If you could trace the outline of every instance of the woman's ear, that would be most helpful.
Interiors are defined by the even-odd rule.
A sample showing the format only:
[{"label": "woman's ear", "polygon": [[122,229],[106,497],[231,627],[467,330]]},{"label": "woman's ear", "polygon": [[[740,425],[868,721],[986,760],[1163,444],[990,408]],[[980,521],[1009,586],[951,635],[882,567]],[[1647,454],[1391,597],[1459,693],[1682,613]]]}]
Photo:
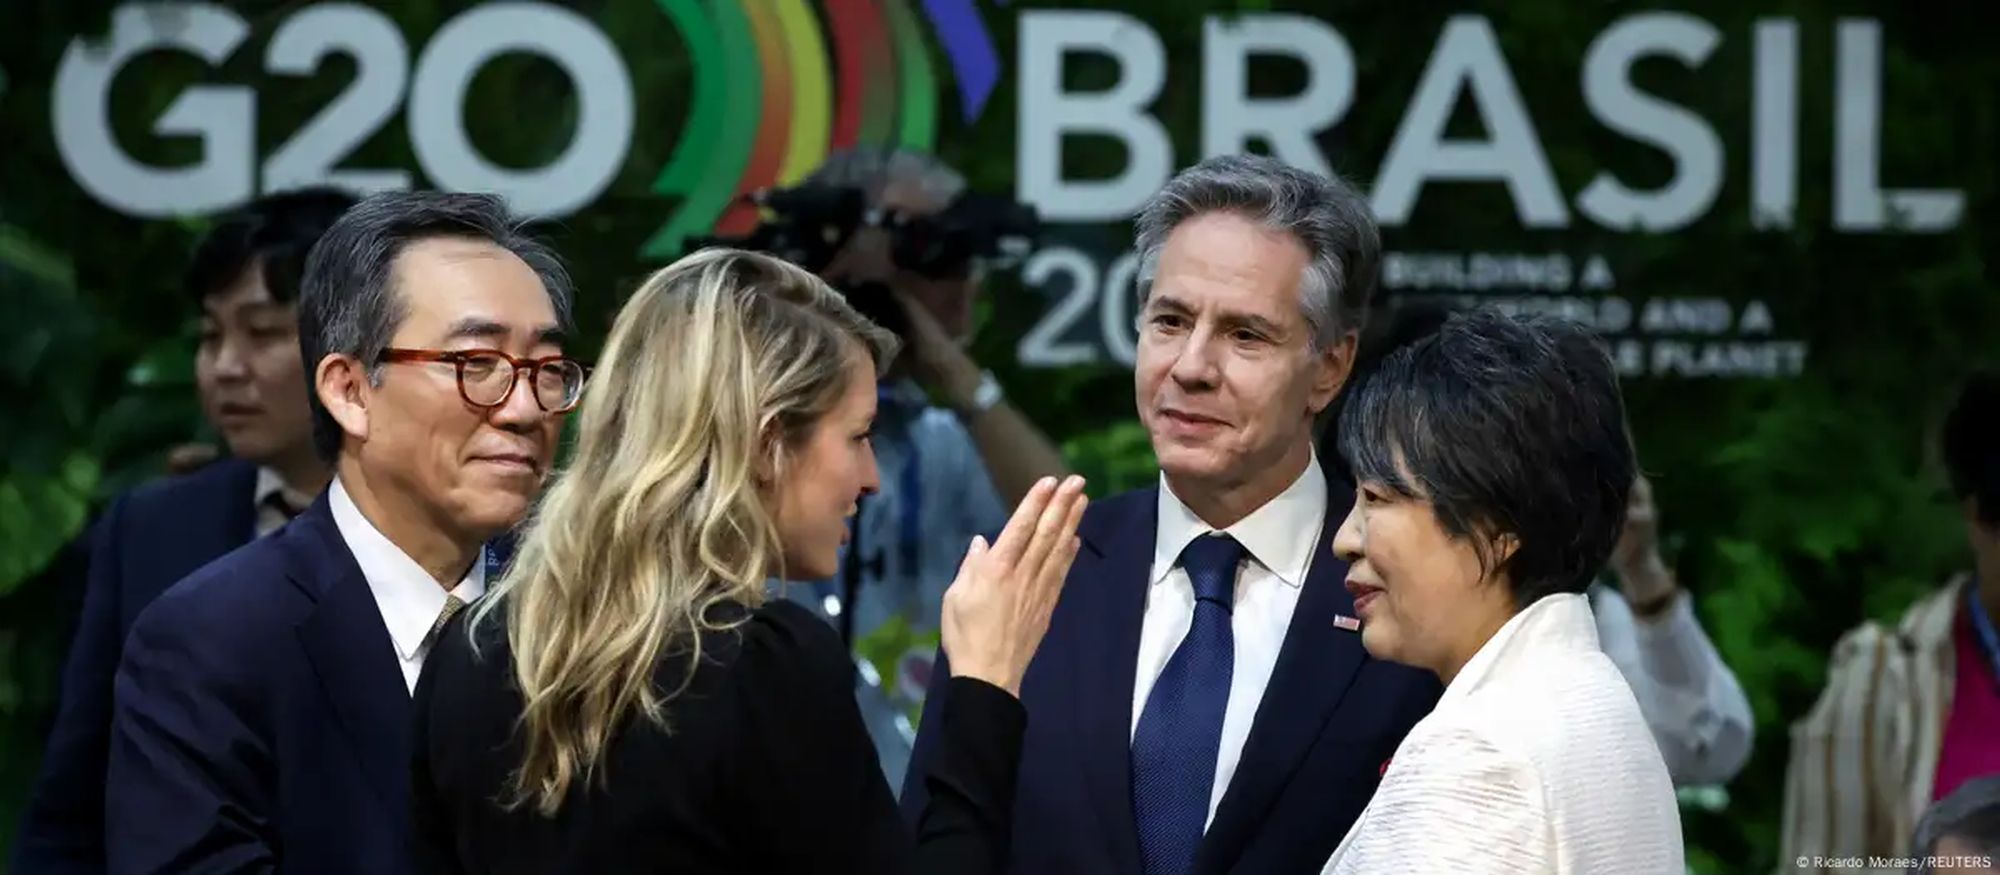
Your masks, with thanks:
[{"label": "woman's ear", "polygon": [[1518,550],[1521,542],[1516,534],[1507,533],[1494,538],[1492,547],[1493,565],[1497,567],[1506,564]]},{"label": "woman's ear", "polygon": [[782,436],[776,425],[772,424],[764,429],[759,440],[753,475],[757,486],[761,489],[768,489],[775,485],[781,475],[783,467],[783,443]]}]

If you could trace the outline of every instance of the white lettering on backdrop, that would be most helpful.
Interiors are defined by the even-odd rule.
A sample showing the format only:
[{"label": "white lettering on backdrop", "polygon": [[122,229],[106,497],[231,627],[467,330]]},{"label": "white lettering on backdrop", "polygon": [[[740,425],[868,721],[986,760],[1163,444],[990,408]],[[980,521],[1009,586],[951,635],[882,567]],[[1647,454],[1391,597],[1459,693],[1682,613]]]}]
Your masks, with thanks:
[{"label": "white lettering on backdrop", "polygon": [[[309,75],[331,54],[347,54],[356,63],[356,77],[344,92],[271,153],[258,173],[254,152],[257,96],[248,85],[190,85],[154,123],[154,133],[197,137],[202,144],[200,162],[185,168],[150,167],[132,158],[114,139],[108,112],[112,83],[140,55],[164,49],[180,50],[220,67],[249,35],[248,25],[238,13],[213,3],[140,3],[116,9],[108,42],[73,41],[60,61],[50,102],[57,149],[76,182],[97,201],[129,214],[153,218],[199,214],[235,206],[257,193],[323,183],[369,191],[404,188],[412,182],[406,169],[334,169],[404,107],[413,153],[433,183],[444,188],[498,192],[518,211],[537,216],[566,215],[599,197],[624,162],[633,131],[634,101],[629,73],[612,42],[590,20],[551,2],[493,2],[470,8],[443,25],[410,72],[410,50],[400,30],[383,12],[355,3],[327,3],[304,8],[281,23],[266,49],[265,68],[274,74]],[[580,99],[576,133],[562,155],[540,169],[514,170],[497,166],[478,153],[464,127],[462,104],[469,82],[484,64],[507,52],[531,53],[550,60],[568,75]]]},{"label": "white lettering on backdrop", "polygon": [[[420,185],[501,192],[522,213],[557,217],[590,205],[617,176],[630,150],[636,101],[629,72],[614,43],[594,22],[555,3],[505,0],[472,6],[444,24],[415,57],[395,21],[365,4],[336,2],[306,6],[279,22],[266,47],[262,69],[278,76],[309,76],[336,53],[353,59],[357,73],[341,94],[260,159],[256,140],[258,95],[253,86],[200,82],[190,85],[150,124],[155,135],[196,139],[200,158],[185,166],[151,166],[127,153],[112,132],[108,99],[119,76],[144,76],[142,56],[164,51],[187,54],[219,69],[251,38],[244,17],[217,2],[143,2],[115,9],[109,40],[77,39],[62,56],[51,97],[52,127],[60,156],[83,192],[114,209],[147,218],[199,214],[233,206],[259,193],[321,183],[371,191]],[[1801,31],[1795,18],[1761,17],[1739,41],[1695,15],[1661,10],[1624,16],[1596,35],[1580,60],[1578,83],[1584,109],[1603,128],[1669,157],[1670,178],[1640,189],[1605,168],[1564,194],[1491,22],[1482,15],[1454,15],[1443,21],[1425,66],[1403,107],[1368,194],[1385,227],[1410,222],[1431,182],[1498,185],[1524,229],[1567,229],[1583,223],[1619,232],[1671,232],[1714,213],[1730,167],[1747,167],[1746,211],[1757,229],[1784,230],[1798,225],[1802,88],[1826,88],[1833,97],[1829,226],[1848,233],[1940,232],[1958,227],[1966,198],[1957,188],[1885,188],[1881,163],[1883,34],[1875,19],[1842,18],[1833,27],[1831,70],[1801,74]],[[1360,80],[1348,37],[1324,19],[1285,13],[1212,16],[1202,26],[1198,155],[1180,155],[1152,107],[1177,75],[1153,26],[1125,12],[1040,8],[1018,12],[1016,192],[1054,226],[1124,222],[1183,162],[1261,145],[1289,163],[1323,172],[1332,168],[1317,139],[1340,124],[1363,94],[1376,106],[1386,97]],[[1025,263],[1025,277],[1055,301],[1017,349],[1024,363],[1040,367],[1132,360],[1133,254],[1062,243],[1059,234]],[[504,168],[483,155],[465,127],[461,105],[476,73],[509,52],[539,55],[563,70],[577,95],[575,133],[562,154],[540,168]],[[1747,51],[1752,67],[1747,161],[1733,166],[1713,122],[1638,86],[1632,72],[1641,63],[1678,65],[1697,78],[1720,52]],[[1529,296],[1593,293],[1592,271],[1608,277],[1603,258],[1591,255],[1570,293],[1548,265],[1520,255],[1468,253],[1418,253],[1386,262],[1420,291],[1465,293],[1460,283],[1497,283]],[[1681,353],[1669,345],[1630,352],[1623,359],[1642,371],[1715,374],[1776,361],[1793,368],[1804,354]],[[1103,179],[1073,179],[1063,172],[1067,139],[1106,136],[1123,146],[1124,166]],[[416,167],[349,167],[344,162],[401,111]],[[1304,67],[1303,87],[1289,95],[1251,94],[1249,69],[1257,57],[1281,57]],[[1073,92],[1063,74],[1083,54],[1109,58],[1115,77],[1109,88]],[[1460,103],[1469,104],[1480,134],[1448,138],[1445,126]],[[1586,305],[1597,320],[1631,324],[1632,301]]]}]

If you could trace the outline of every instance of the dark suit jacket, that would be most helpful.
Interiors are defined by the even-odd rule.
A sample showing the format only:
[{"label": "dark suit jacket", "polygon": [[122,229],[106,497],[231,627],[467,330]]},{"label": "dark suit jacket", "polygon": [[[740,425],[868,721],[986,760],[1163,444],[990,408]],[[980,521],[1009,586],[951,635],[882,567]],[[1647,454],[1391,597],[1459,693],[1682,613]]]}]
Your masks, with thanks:
[{"label": "dark suit jacket", "polygon": [[234,459],[216,462],[196,472],[144,485],[116,499],[92,527],[80,611],[62,680],[59,709],[49,736],[38,782],[17,839],[11,870],[24,873],[102,873],[106,856],[103,841],[104,782],[111,716],[112,682],[126,636],[137,614],[170,585],[254,538],[256,466]]},{"label": "dark suit jacket", "polygon": [[408,870],[405,844],[411,703],[390,637],[359,567],[336,528],[325,493],[284,529],[226,555],[171,588],[138,616],[117,672],[106,807],[107,847],[111,872],[315,872],[390,875]]},{"label": "dark suit jacket", "polygon": [[681,691],[665,704],[666,731],[635,715],[610,739],[591,782],[575,781],[555,817],[499,806],[525,753],[518,725],[525,706],[512,675],[512,649],[498,614],[481,627],[477,653],[461,620],[454,620],[430,656],[417,689],[411,809],[416,854],[421,872],[457,875],[808,873],[812,875],[999,872],[1009,840],[1008,820],[1026,714],[1014,696],[978,680],[951,678],[952,710],[943,714],[940,764],[926,776],[933,806],[913,835],[901,819],[853,695],[855,671],[845,645],[831,626],[795,602],[775,600],[753,611],[729,602],[711,608],[710,620],[730,627],[702,633],[699,667],[689,676],[690,647],[667,647],[653,668],[656,686]]},{"label": "dark suit jacket", "polygon": [[[1346,566],[1331,553],[1331,539],[1351,504],[1351,486],[1333,483],[1322,545],[1314,560],[1235,773],[1198,850],[1192,873],[1317,873],[1374,792],[1385,764],[1407,731],[1434,706],[1442,687],[1430,673],[1373,659],[1364,652],[1358,633],[1334,626],[1336,615],[1353,615],[1352,600],[1344,586]],[[1138,644],[1156,532],[1157,490],[1147,489],[1092,503],[1079,531],[1083,543],[1046,637],[1023,683],[1022,698],[1030,718],[1017,791],[1011,872],[1040,874],[1141,875],[1140,854],[1132,802],[1130,733]],[[930,697],[913,764],[934,756],[933,717],[943,703]],[[923,787],[909,784],[903,795],[906,813],[923,803]]]}]

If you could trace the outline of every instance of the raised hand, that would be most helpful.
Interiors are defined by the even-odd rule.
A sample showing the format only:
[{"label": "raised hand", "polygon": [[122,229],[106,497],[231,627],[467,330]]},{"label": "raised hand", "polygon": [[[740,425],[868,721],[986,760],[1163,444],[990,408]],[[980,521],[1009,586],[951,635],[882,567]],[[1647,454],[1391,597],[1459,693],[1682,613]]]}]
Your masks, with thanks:
[{"label": "raised hand", "polygon": [[1021,680],[1042,639],[1080,542],[1075,534],[1087,504],[1083,478],[1075,475],[1060,483],[1046,477],[1025,496],[996,542],[989,546],[982,537],[974,539],[954,581],[943,597],[941,638],[953,675],[986,681],[1018,696]]},{"label": "raised hand", "polygon": [[1657,612],[1677,590],[1677,586],[1660,553],[1658,516],[1649,481],[1643,474],[1635,479],[1628,502],[1627,520],[1608,564],[1617,577],[1621,591],[1636,610],[1647,609]]}]

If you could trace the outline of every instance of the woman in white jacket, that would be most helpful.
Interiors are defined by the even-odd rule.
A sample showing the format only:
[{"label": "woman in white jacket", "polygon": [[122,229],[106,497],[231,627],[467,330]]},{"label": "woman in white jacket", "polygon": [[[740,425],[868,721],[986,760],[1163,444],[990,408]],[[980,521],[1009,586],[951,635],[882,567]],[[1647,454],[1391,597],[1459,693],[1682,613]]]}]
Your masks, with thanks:
[{"label": "woman in white jacket", "polygon": [[1685,869],[1675,796],[1663,759],[1629,687],[1599,645],[1586,591],[1613,548],[1636,470],[1613,365],[1588,330],[1568,322],[1476,311],[1452,317],[1437,333],[1391,355],[1350,399],[1341,419],[1341,451],[1358,481],[1356,503],[1333,542],[1350,567],[1347,581],[1371,656],[1434,670],[1447,687],[1438,705],[1400,744],[1375,795],[1326,866],[1328,873],[1679,873]]}]

